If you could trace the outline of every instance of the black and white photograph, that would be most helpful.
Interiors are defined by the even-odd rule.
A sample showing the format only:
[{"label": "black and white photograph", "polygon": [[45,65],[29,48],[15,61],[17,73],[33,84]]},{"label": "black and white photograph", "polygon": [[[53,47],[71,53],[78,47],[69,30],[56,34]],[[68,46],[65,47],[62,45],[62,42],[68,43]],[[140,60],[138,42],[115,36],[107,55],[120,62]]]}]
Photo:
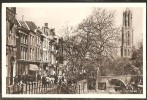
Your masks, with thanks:
[{"label": "black and white photograph", "polygon": [[69,97],[75,98],[80,97],[84,98],[111,97],[118,97],[124,98],[128,95],[128,98],[140,98],[145,97],[146,93],[146,3],[140,3],[137,4],[133,3],[93,3],[23,3],[3,3],[2,6],[2,46],[2,97],[43,97],[47,98],[56,97]]}]

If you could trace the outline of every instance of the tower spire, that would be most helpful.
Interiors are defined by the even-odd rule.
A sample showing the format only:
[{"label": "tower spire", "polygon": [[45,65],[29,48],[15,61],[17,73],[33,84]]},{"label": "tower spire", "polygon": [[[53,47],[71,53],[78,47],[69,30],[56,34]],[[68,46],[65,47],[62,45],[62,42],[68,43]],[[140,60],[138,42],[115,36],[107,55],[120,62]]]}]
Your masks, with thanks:
[{"label": "tower spire", "polygon": [[131,57],[133,44],[133,35],[132,20],[132,13],[129,8],[125,8],[127,9],[123,12],[123,20],[122,35],[122,39],[121,52],[121,56],[124,57]]}]

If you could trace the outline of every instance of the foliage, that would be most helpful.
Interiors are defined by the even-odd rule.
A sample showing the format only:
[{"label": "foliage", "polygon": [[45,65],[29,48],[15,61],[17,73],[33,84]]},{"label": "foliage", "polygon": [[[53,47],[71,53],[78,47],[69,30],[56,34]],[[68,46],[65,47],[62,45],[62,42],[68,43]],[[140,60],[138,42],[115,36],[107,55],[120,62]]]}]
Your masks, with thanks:
[{"label": "foliage", "polygon": [[[92,14],[83,20],[78,26],[78,27],[74,29],[73,27],[66,26],[64,29],[64,34],[65,34],[63,46],[66,60],[68,61],[71,68],[71,70],[72,74],[76,74],[80,72],[79,71],[83,69],[83,68],[87,70],[96,70],[97,68],[102,66],[102,63],[105,58],[113,59],[114,56],[116,52],[115,47],[116,49],[116,43],[117,37],[119,33],[119,29],[114,25],[114,11],[108,11],[105,9],[94,8]],[[85,58],[87,52],[91,53],[90,54],[90,58],[88,60],[86,59]],[[72,33],[72,37],[71,35]]]},{"label": "foliage", "polygon": [[[100,70],[100,74],[103,75],[124,75],[129,74],[133,75],[140,74],[140,73],[142,69],[143,61],[142,63],[143,51],[143,46],[141,41],[138,49],[134,49],[133,52],[131,60],[127,58],[113,59],[117,51],[116,49],[118,38],[121,35],[119,34],[120,30],[114,24],[114,11],[109,11],[105,9],[98,8],[94,8],[92,13],[80,23],[79,23],[77,27],[65,26],[64,31],[64,41],[63,45],[64,49],[64,56],[66,61],[67,59],[68,63],[68,70],[69,76],[76,76],[80,74],[83,70],[83,69],[86,70],[88,76],[90,74],[89,73],[93,72],[99,68]],[[89,52],[90,56],[89,60],[85,58],[87,52]]]},{"label": "foliage", "polygon": [[139,67],[140,72],[143,73],[143,45],[142,41],[140,42],[139,43],[139,47],[136,49],[134,48],[131,60],[132,60],[134,67],[135,65],[138,69]]},{"label": "foliage", "polygon": [[131,61],[127,60],[119,60],[121,61],[116,61],[118,62],[115,66],[114,68],[116,68],[115,71],[115,75],[128,75],[126,74],[135,75],[140,74],[139,70],[137,69],[139,68],[137,68],[133,65]]},{"label": "foliage", "polygon": [[132,75],[140,75],[141,74],[141,70],[137,67],[134,65],[134,61],[133,61],[128,58],[118,58],[114,60],[107,59],[109,60],[105,61],[105,62],[102,67],[102,75],[107,75],[105,76],[112,75],[129,75],[127,74]]}]

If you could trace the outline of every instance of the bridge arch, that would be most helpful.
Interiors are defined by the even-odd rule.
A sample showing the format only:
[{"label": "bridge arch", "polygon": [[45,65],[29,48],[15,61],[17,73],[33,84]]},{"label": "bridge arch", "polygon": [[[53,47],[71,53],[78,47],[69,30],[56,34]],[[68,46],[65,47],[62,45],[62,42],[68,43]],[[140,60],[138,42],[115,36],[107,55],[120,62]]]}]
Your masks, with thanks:
[{"label": "bridge arch", "polygon": [[108,80],[109,84],[113,85],[126,87],[127,85],[124,81],[124,80],[117,78],[111,78],[109,79]]}]

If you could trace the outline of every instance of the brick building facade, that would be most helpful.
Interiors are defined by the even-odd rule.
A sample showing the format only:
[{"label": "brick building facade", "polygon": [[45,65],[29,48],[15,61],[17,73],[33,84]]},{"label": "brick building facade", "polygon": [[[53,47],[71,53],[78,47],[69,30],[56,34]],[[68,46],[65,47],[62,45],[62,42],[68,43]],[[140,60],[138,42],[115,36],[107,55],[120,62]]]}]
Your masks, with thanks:
[{"label": "brick building facade", "polygon": [[34,22],[30,21],[26,21],[18,20],[15,17],[16,13],[16,9],[15,7],[11,7],[6,9],[6,57],[6,65],[7,75],[6,77],[7,81],[7,85],[13,85],[16,80],[15,79],[22,80],[27,77],[25,76],[39,76],[37,75],[43,76],[44,74],[52,76],[57,75],[60,73],[62,74],[62,69],[61,71],[59,67],[61,63],[62,65],[63,60],[61,56],[62,56],[63,51],[61,47],[62,43],[62,39],[56,35],[55,34],[55,29],[49,29],[48,24],[49,23],[45,23],[45,25],[41,28],[37,27],[37,26]]},{"label": "brick building facade", "polygon": [[25,21],[21,21],[17,20],[18,27],[17,36],[18,36],[16,46],[17,44],[17,69],[18,67],[17,71],[17,75],[24,75],[28,74],[29,60],[29,44],[28,46],[29,42],[29,28],[26,23]]},{"label": "brick building facade", "polygon": [[13,78],[16,74],[16,59],[17,61],[16,56],[16,50],[17,52],[16,45],[16,34],[17,30],[16,21],[16,16],[15,18],[16,14],[16,8],[14,7],[7,7],[6,10],[6,71],[7,69],[6,74],[7,80],[6,84],[8,85],[12,85],[14,81]]}]

